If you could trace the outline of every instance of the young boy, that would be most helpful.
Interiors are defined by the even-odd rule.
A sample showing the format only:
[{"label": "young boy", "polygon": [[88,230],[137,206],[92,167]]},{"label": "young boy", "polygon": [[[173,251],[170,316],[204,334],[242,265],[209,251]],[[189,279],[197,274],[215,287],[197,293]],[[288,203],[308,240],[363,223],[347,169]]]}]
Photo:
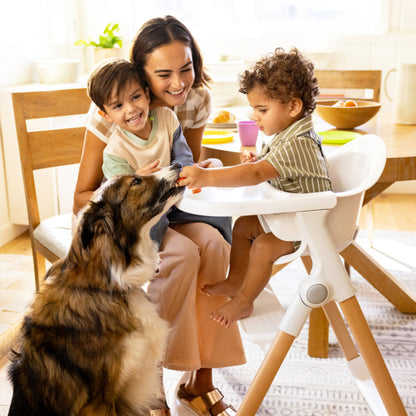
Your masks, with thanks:
[{"label": "young boy", "polygon": [[[275,135],[263,148],[258,159],[254,153],[242,154],[240,165],[217,169],[205,169],[195,166],[185,167],[181,173],[181,184],[197,187],[209,186],[228,187],[253,185],[267,181],[277,188],[289,192],[317,192],[331,190],[331,184],[328,176],[327,163],[318,137],[314,130],[311,114],[315,107],[315,98],[319,93],[317,80],[313,72],[313,64],[308,60],[295,48],[287,53],[279,47],[273,54],[258,61],[253,68],[245,71],[240,78],[240,92],[245,93],[254,112],[253,118],[266,136]],[[261,217],[253,216],[239,217],[234,225],[229,274],[226,280],[212,285],[206,285],[200,290],[210,296],[226,296],[231,299],[220,308],[211,313],[211,318],[227,327],[234,321],[248,316],[252,313],[254,300],[262,291],[270,278],[273,264],[280,257],[290,253],[299,247],[299,242],[282,241],[270,232],[262,221]]]},{"label": "young boy", "polygon": [[[87,84],[87,90],[91,100],[100,108],[99,114],[115,126],[113,133],[104,151],[103,160],[103,173],[107,179],[117,174],[134,173],[143,172],[143,168],[153,162],[154,170],[159,167],[165,167],[176,162],[186,165],[193,163],[192,155],[187,145],[177,118],[173,111],[166,107],[160,107],[150,110],[149,106],[150,102],[149,90],[132,63],[122,58],[111,58],[97,65],[91,74]],[[178,157],[172,159],[172,154]]]},{"label": "young boy", "polygon": [[[87,92],[91,99],[99,108],[100,115],[114,125],[114,130],[104,150],[103,159],[103,172],[106,179],[115,175],[135,173],[141,175],[146,175],[177,162],[183,166],[194,164],[192,153],[187,143],[178,120],[174,112],[166,107],[158,107],[153,109],[149,108],[150,100],[149,89],[141,78],[134,64],[122,58],[110,58],[97,65],[92,72],[87,83]],[[227,241],[231,241],[231,219],[224,217],[202,217],[185,213],[174,207],[151,229],[151,237],[159,246],[170,223],[204,222],[212,225],[218,229]],[[218,160],[211,159],[205,162],[213,166],[218,165]]]}]

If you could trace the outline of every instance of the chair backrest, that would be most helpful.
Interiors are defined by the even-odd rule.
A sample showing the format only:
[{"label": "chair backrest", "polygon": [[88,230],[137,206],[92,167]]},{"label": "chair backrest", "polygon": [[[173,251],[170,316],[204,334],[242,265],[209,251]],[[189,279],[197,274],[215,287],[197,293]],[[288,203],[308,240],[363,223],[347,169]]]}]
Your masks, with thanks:
[{"label": "chair backrest", "polygon": [[[85,126],[79,126],[70,116],[87,114],[91,102],[85,88],[75,88],[73,89],[40,91],[32,92],[18,92],[12,93],[12,98],[19,149],[29,220],[29,225],[32,231],[40,222],[40,217],[34,177],[35,170],[79,163],[81,156],[85,131]],[[42,123],[42,129],[36,128],[32,130],[28,127],[28,121],[40,119],[56,118],[64,117],[59,124],[65,128],[51,128],[45,127],[54,123]]]},{"label": "chair backrest", "polygon": [[371,98],[349,96],[348,98],[359,98],[365,100],[367,99],[378,102],[380,101],[381,79],[382,74],[381,70],[315,70],[315,74],[318,80],[318,83],[321,90],[373,90],[373,97]]},{"label": "chair backrest", "polygon": [[331,210],[327,218],[327,223],[335,242],[338,251],[342,251],[349,243],[352,239],[357,226],[360,212],[365,191],[375,184],[382,172],[384,168],[386,160],[386,149],[384,141],[378,136],[369,134],[361,136],[353,140],[339,148],[328,156],[329,174],[332,182],[333,190],[337,197],[337,206]]}]

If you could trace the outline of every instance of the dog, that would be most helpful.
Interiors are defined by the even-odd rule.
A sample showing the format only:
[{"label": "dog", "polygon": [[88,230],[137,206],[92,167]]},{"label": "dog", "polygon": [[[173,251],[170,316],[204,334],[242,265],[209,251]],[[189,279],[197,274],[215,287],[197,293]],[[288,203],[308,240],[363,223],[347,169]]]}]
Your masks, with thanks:
[{"label": "dog", "polygon": [[158,260],[157,249],[149,235],[151,228],[166,211],[181,198],[184,190],[177,182],[181,166],[175,165],[148,176],[122,175],[110,179],[98,190],[81,215],[70,247],[66,256],[51,266],[24,320],[16,348],[12,353],[8,374],[13,387],[9,416],[61,416],[109,415],[128,416],[147,415],[161,393],[162,380],[159,365],[161,361],[168,332],[168,324],[157,315],[156,307],[141,288],[154,274]]}]

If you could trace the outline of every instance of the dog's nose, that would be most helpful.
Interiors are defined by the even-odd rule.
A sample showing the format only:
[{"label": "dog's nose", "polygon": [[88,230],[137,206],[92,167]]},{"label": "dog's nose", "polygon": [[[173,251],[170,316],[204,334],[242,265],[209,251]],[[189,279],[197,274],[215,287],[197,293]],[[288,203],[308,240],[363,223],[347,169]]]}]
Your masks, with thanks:
[{"label": "dog's nose", "polygon": [[175,163],[173,166],[172,164],[172,168],[175,169],[181,169],[182,167],[183,166],[179,163]]}]

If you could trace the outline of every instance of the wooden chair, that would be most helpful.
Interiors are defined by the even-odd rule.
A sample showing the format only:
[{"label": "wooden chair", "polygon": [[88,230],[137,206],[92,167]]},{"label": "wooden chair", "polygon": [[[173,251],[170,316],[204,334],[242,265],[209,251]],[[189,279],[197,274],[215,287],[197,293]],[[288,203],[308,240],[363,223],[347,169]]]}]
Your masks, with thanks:
[{"label": "wooden chair", "polygon": [[85,127],[74,126],[74,120],[64,119],[65,128],[55,129],[47,129],[32,131],[28,128],[27,120],[86,114],[90,106],[90,101],[85,88],[59,90],[12,93],[12,99],[26,199],[35,275],[36,290],[39,290],[39,276],[43,276],[45,272],[45,259],[50,262],[54,262],[64,255],[71,241],[71,213],[54,216],[41,221],[35,182],[34,172],[41,169],[79,163],[81,156],[84,138]]},{"label": "wooden chair", "polygon": [[348,96],[348,98],[357,98],[379,102],[380,101],[381,81],[382,70],[315,70],[315,74],[317,78],[321,90],[336,90],[346,92],[350,90],[372,90],[373,94],[372,98]]}]

